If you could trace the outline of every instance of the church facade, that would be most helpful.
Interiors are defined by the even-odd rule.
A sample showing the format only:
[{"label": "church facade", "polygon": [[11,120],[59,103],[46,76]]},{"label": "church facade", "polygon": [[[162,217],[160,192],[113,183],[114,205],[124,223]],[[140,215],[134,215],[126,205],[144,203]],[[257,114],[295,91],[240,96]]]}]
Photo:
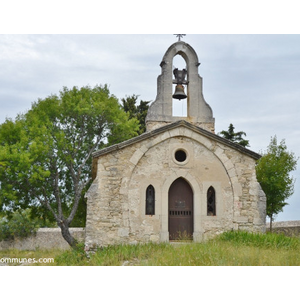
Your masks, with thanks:
[{"label": "church facade", "polygon": [[[225,231],[232,230],[244,230],[258,232],[265,232],[266,198],[256,178],[255,165],[260,156],[254,152],[214,134],[214,120],[212,110],[204,99],[202,92],[202,79],[198,73],[199,64],[197,54],[191,46],[181,40],[169,47],[160,65],[162,70],[157,82],[157,97],[149,108],[146,120],[147,131],[143,134],[127,141],[93,153],[93,182],[87,194],[86,247],[91,248],[113,244],[147,242],[164,242],[187,239],[199,242]],[[172,116],[173,97],[179,99],[186,96],[187,106],[187,117]],[[186,70],[173,69],[173,60],[176,55],[182,56],[186,63]],[[177,85],[173,96],[174,84]]]}]

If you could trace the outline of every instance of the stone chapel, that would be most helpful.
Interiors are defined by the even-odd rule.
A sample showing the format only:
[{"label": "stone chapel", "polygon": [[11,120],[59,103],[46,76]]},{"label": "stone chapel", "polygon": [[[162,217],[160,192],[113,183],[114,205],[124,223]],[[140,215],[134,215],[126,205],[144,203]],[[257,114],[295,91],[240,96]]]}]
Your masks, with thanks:
[{"label": "stone chapel", "polygon": [[[161,73],[157,81],[157,97],[149,108],[146,120],[147,131],[139,136],[93,153],[93,182],[87,194],[86,246],[90,248],[112,244],[147,242],[166,242],[175,240],[188,239],[199,242],[222,232],[232,230],[244,230],[258,232],[265,232],[266,198],[256,178],[255,165],[260,155],[215,134],[215,122],[211,108],[204,99],[202,92],[202,79],[198,73],[199,61],[196,53],[190,45],[180,40],[170,46],[163,57],[161,64]],[[185,97],[187,102],[187,117],[177,117],[172,115],[172,108],[174,88],[178,98]],[[173,58],[179,54],[186,63],[186,70],[173,69]]]}]

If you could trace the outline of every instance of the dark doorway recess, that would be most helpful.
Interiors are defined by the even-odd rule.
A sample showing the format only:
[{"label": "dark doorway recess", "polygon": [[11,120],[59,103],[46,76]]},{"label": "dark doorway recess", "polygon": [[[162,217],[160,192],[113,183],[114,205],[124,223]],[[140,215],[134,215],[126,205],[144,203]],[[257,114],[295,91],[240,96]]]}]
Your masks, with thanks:
[{"label": "dark doorway recess", "polygon": [[174,181],[170,187],[169,192],[169,205],[168,209],[169,213],[169,240],[187,240],[193,238],[193,192],[188,182],[182,178],[179,178]]}]

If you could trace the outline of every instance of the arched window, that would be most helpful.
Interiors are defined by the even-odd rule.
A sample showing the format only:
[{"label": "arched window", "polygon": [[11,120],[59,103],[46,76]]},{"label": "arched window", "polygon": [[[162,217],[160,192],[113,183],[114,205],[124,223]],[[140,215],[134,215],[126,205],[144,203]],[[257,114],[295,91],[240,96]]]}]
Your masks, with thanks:
[{"label": "arched window", "polygon": [[213,187],[212,186],[208,189],[207,194],[207,216],[216,216],[216,206],[215,191]]},{"label": "arched window", "polygon": [[147,188],[146,193],[146,215],[154,215],[155,213],[155,191],[153,186],[151,185],[150,184]]}]

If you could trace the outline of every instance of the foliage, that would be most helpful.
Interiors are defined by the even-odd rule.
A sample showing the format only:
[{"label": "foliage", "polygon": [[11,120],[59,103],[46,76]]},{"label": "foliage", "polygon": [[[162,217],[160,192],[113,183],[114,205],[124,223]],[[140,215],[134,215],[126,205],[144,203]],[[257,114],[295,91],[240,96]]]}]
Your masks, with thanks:
[{"label": "foliage", "polygon": [[285,200],[293,194],[294,190],[294,180],[292,176],[290,176],[290,172],[296,169],[297,159],[293,153],[287,151],[287,147],[283,139],[278,146],[276,136],[272,137],[266,153],[261,158],[257,163],[256,170],[257,179],[266,195],[267,201],[267,209],[266,213],[270,220],[270,226],[272,226],[272,222],[275,215],[282,211],[284,206],[288,204]]},{"label": "foliage", "polygon": [[35,233],[36,231],[40,226],[40,222],[36,219],[32,219],[30,215],[30,210],[26,210],[22,212],[16,212],[12,214],[11,218],[7,218],[5,217],[0,220],[0,241],[3,240],[13,240],[16,238],[24,238],[29,236]]},{"label": "foliage", "polygon": [[146,130],[145,119],[148,111],[149,105],[149,101],[145,101],[141,100],[139,104],[140,105],[136,105],[136,101],[138,100],[138,96],[134,95],[132,95],[121,99],[124,111],[129,113],[129,118],[135,118],[139,121],[140,127],[139,134],[143,134]]},{"label": "foliage", "polygon": [[231,124],[230,123],[228,130],[229,131],[226,131],[224,130],[219,133],[218,134],[225,138],[229,140],[245,147],[250,147],[249,142],[249,140],[247,140],[243,139],[242,135],[246,136],[246,133],[242,131],[236,132],[234,132],[235,127]]},{"label": "foliage", "polygon": [[31,206],[41,213],[46,207],[62,231],[62,235],[70,245],[74,246],[76,242],[70,234],[69,227],[77,212],[80,204],[84,199],[84,194],[91,182],[91,174],[92,152],[112,144],[117,143],[136,136],[139,128],[137,120],[133,118],[128,121],[128,116],[122,109],[116,98],[111,95],[106,85],[105,86],[87,87],[67,89],[65,86],[58,96],[53,94],[32,104],[32,108],[25,114],[19,115],[15,121],[8,120],[0,126],[0,180],[1,184],[0,197],[0,205],[2,210],[13,211]]}]

